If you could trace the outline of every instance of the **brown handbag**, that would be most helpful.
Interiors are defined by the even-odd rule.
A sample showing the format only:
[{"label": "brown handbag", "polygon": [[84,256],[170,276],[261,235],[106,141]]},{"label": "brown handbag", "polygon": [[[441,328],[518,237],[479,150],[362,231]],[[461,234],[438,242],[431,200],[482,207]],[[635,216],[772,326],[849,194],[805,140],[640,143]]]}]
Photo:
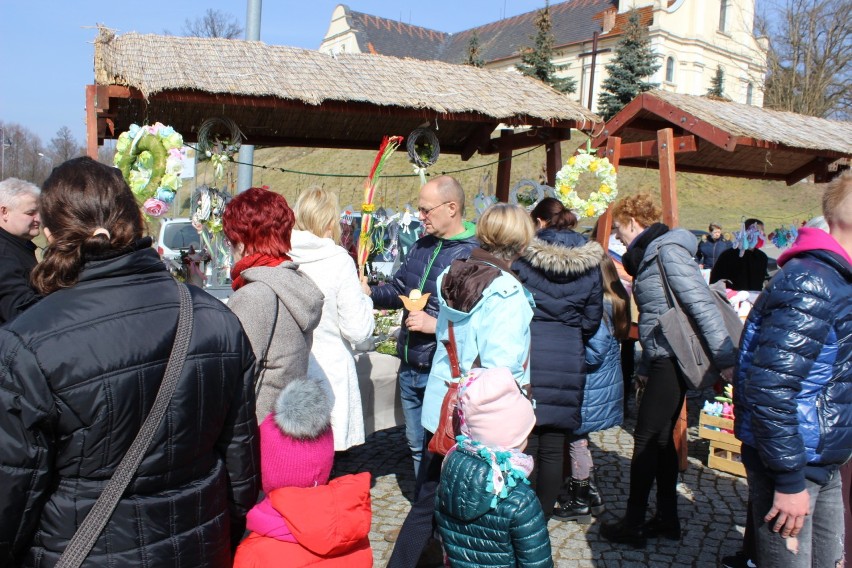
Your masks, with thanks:
[{"label": "brown handbag", "polygon": [[428,452],[445,456],[456,442],[456,437],[459,433],[459,420],[457,408],[458,404],[458,392],[461,375],[453,328],[453,322],[449,321],[448,326],[449,340],[442,341],[446,348],[450,364],[451,376],[451,381],[447,382],[448,389],[442,401],[438,426],[428,445]]}]

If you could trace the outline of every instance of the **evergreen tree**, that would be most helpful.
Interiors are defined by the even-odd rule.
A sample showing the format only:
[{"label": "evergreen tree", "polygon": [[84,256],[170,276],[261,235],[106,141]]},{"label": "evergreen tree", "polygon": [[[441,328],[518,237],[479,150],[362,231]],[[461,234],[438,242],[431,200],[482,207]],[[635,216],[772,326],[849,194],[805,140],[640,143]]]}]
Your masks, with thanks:
[{"label": "evergreen tree", "polygon": [[711,87],[707,90],[707,95],[718,98],[725,98],[724,91],[724,71],[720,65],[718,65],[714,76],[711,80]]},{"label": "evergreen tree", "polygon": [[602,83],[602,91],[598,98],[598,112],[606,121],[611,118],[628,103],[641,93],[652,89],[658,85],[644,81],[658,70],[660,65],[651,49],[647,28],[640,23],[639,13],[634,10],[629,14],[628,22],[623,35],[617,46],[614,60],[606,65],[607,77]]},{"label": "evergreen tree", "polygon": [[552,61],[554,38],[552,31],[552,23],[549,11],[549,1],[546,1],[543,9],[539,11],[535,21],[537,31],[536,35],[531,37],[535,43],[533,48],[528,47],[521,50],[521,58],[522,64],[517,65],[517,69],[525,75],[537,78],[561,92],[568,94],[575,92],[576,88],[576,80],[570,77],[562,78],[556,77],[555,73],[566,68],[568,66],[555,66]]},{"label": "evergreen tree", "polygon": [[484,62],[481,56],[481,50],[478,33],[473,30],[468,46],[468,57],[467,64],[479,68],[483,67]]}]

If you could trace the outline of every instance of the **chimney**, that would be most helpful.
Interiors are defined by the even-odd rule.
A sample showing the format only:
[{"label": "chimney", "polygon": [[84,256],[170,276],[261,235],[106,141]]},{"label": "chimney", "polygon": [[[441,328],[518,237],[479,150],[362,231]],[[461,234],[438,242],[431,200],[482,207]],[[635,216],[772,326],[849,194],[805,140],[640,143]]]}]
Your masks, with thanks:
[{"label": "chimney", "polygon": [[611,7],[603,12],[602,25],[602,35],[609,33],[615,25],[616,15],[617,10],[615,7]]}]

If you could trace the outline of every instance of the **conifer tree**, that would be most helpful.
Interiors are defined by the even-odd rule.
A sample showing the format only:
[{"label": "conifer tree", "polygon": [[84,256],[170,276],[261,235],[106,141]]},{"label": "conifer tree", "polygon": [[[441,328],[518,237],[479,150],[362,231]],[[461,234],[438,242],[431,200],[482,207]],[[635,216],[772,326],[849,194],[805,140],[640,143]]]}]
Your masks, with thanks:
[{"label": "conifer tree", "polygon": [[478,33],[474,30],[468,44],[468,55],[467,64],[479,68],[483,67],[484,62],[481,56],[481,50]]},{"label": "conifer tree", "polygon": [[724,71],[720,65],[718,65],[714,76],[711,80],[711,87],[707,90],[707,95],[718,98],[725,98],[724,91]]},{"label": "conifer tree", "polygon": [[652,89],[658,85],[642,80],[652,76],[661,66],[651,48],[647,28],[641,24],[638,12],[634,10],[629,15],[624,33],[616,48],[614,61],[606,65],[607,77],[602,83],[602,91],[598,98],[598,112],[606,121],[611,118],[628,103],[641,93]]},{"label": "conifer tree", "polygon": [[566,66],[557,67],[552,61],[554,38],[552,31],[552,22],[549,10],[549,1],[546,1],[543,9],[539,11],[535,21],[537,31],[536,35],[531,37],[535,43],[533,48],[528,47],[521,50],[521,58],[522,64],[517,65],[517,69],[525,75],[534,77],[553,87],[559,91],[568,94],[575,92],[576,88],[576,80],[570,77],[560,78],[555,76],[556,72],[565,68]]}]

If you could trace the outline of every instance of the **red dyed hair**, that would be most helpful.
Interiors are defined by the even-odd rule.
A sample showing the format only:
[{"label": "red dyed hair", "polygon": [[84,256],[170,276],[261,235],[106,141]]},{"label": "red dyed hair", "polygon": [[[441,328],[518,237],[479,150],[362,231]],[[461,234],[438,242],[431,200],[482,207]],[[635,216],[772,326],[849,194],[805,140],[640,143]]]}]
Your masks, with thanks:
[{"label": "red dyed hair", "polygon": [[291,249],[291,233],[296,219],[284,196],[265,189],[254,187],[236,195],[228,204],[223,215],[223,230],[227,238],[233,243],[242,243],[245,247],[245,255],[262,254],[278,257],[286,256]]}]

